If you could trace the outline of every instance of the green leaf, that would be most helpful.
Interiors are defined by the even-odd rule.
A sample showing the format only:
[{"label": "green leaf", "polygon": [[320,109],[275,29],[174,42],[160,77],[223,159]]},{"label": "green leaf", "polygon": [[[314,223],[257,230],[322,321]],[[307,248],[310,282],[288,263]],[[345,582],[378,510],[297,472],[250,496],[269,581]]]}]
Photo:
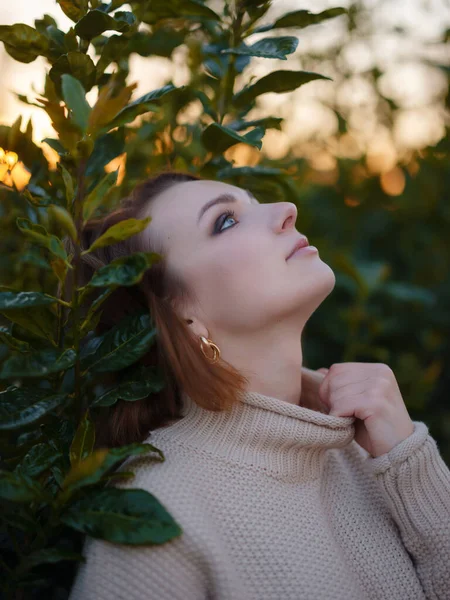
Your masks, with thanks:
[{"label": "green leaf", "polygon": [[97,50],[97,54],[101,48],[101,55],[96,65],[96,68],[98,75],[103,74],[106,68],[113,62],[118,62],[122,58],[128,57],[131,51],[129,44],[136,33],[131,36],[126,38],[120,35],[111,35],[106,39],[102,39],[102,44],[99,49],[99,45],[94,39],[93,43]]},{"label": "green leaf", "polygon": [[235,177],[244,176],[257,176],[255,177],[267,176],[271,177],[276,176],[283,174],[283,170],[278,168],[270,167],[266,167],[258,165],[252,167],[247,166],[243,167],[226,167],[222,169],[217,172],[217,177],[227,179]]},{"label": "green leaf", "polygon": [[312,13],[308,10],[301,10],[289,12],[278,19],[272,24],[264,25],[253,30],[252,33],[265,32],[277,28],[286,28],[290,27],[303,28],[320,23],[324,21],[348,13],[347,9],[339,7],[328,9],[318,13]]},{"label": "green leaf", "polygon": [[288,13],[281,17],[275,22],[274,27],[280,28],[291,27],[298,27],[303,28],[311,25],[320,23],[324,21],[347,13],[347,9],[340,7],[334,7],[315,14],[310,12],[311,11],[303,10],[295,11]]},{"label": "green leaf", "polygon": [[31,26],[20,23],[12,25],[0,25],[0,41],[4,42],[5,49],[14,59],[24,63],[28,63],[33,62],[40,55],[46,56],[49,49],[49,43],[46,37]]},{"label": "green leaf", "polygon": [[5,523],[7,523],[13,527],[20,530],[32,535],[35,535],[36,529],[39,526],[35,519],[31,518],[27,511],[28,506],[22,506],[15,504],[14,508],[14,512],[6,511],[3,513],[2,517]]},{"label": "green leaf", "polygon": [[12,309],[26,309],[32,306],[41,306],[54,303],[56,299],[46,294],[40,292],[4,291],[0,291],[0,311],[6,311]]},{"label": "green leaf", "polygon": [[127,489],[107,488],[99,490],[91,490],[71,504],[68,509],[61,514],[61,520],[67,525],[92,537],[116,543],[134,545],[163,544],[182,534],[182,529],[159,501],[150,493],[142,489]]},{"label": "green leaf", "polygon": [[296,37],[288,36],[282,36],[280,37],[266,38],[258,41],[250,46],[246,46],[245,44],[233,49],[225,49],[221,50],[221,54],[233,54],[276,59],[287,60],[286,56],[294,52],[298,45],[298,40]]},{"label": "green leaf", "polygon": [[39,423],[48,413],[66,402],[69,397],[65,394],[56,394],[50,395],[52,390],[33,387],[18,387],[13,385],[8,387],[5,391],[0,392],[0,431],[13,431]]},{"label": "green leaf", "polygon": [[375,292],[382,282],[388,277],[390,269],[388,264],[380,262],[370,262],[364,263],[361,261],[356,261],[351,257],[344,253],[336,253],[334,257],[335,264],[341,272],[348,276],[357,284],[360,297],[367,298],[371,293]]},{"label": "green leaf", "polygon": [[[101,311],[96,312],[101,305],[109,296],[115,288],[113,287],[109,287],[99,294],[95,299],[90,305],[86,316],[81,326],[80,331],[80,335],[83,337],[90,330],[95,330],[96,325],[97,325],[101,316]],[[83,294],[88,292],[89,288],[85,288],[82,293],[81,298]]]},{"label": "green leaf", "polygon": [[88,10],[88,0],[56,0],[62,10],[66,16],[73,21],[76,22],[80,20]]},{"label": "green leaf", "polygon": [[51,268],[47,260],[42,257],[40,252],[40,248],[30,247],[27,251],[20,255],[18,259],[18,264],[22,263],[24,265],[31,265],[40,269],[51,270]]},{"label": "green leaf", "polygon": [[214,121],[218,121],[218,116],[211,104],[211,101],[205,93],[201,90],[192,90],[193,95],[199,99],[202,104],[204,112],[210,116]]},{"label": "green leaf", "polygon": [[[130,53],[135,52],[141,56],[145,57],[154,56],[161,56],[166,58],[170,58],[174,49],[184,43],[185,39],[185,31],[177,31],[170,27],[159,26],[157,30],[151,33],[144,31],[137,31],[127,39],[120,42],[125,44],[125,53]],[[107,55],[116,52],[119,46],[119,40],[116,40],[114,44],[108,45]],[[121,35],[113,37],[121,39]],[[102,58],[106,52],[102,51]]]},{"label": "green leaf", "polygon": [[[175,17],[184,16],[191,16],[204,18],[210,20],[221,21],[221,17],[215,12],[207,6],[206,6],[202,0],[181,0],[175,8],[176,11],[180,10],[180,13],[176,14]],[[163,0],[159,0],[160,5],[168,4]]]},{"label": "green leaf", "polygon": [[58,349],[46,349],[29,354],[23,355],[20,354],[12,355],[2,364],[0,371],[0,379],[18,377],[22,378],[31,377],[41,377],[52,373],[56,373],[67,369],[75,363],[76,355],[75,351],[69,348],[60,355]]},{"label": "green leaf", "polygon": [[87,286],[99,287],[115,285],[130,286],[140,282],[146,270],[155,262],[160,261],[160,255],[156,253],[137,252],[131,255],[120,257],[115,259],[105,266],[98,269],[93,275]]},{"label": "green leaf", "polygon": [[78,40],[73,27],[70,27],[69,31],[64,35],[64,44],[67,51],[77,51],[78,49]]},{"label": "green leaf", "polygon": [[[59,140],[50,138],[45,138],[41,141],[46,143],[60,155],[62,155],[67,154],[67,150],[64,147],[60,142]],[[59,168],[60,163],[58,160],[57,167]]]},{"label": "green leaf", "polygon": [[44,34],[49,40],[49,46],[48,59],[52,62],[58,58],[67,51],[65,43],[65,36],[64,32],[55,26],[51,25],[45,29]]},{"label": "green leaf", "polygon": [[[61,414],[57,420],[53,420],[43,424],[40,428],[42,434],[49,444],[56,448],[60,453],[67,457],[69,452],[70,446],[75,435],[76,425],[72,416],[68,418],[63,418]],[[60,478],[60,483],[62,483],[63,478]],[[68,391],[62,388],[62,391]],[[68,387],[73,388],[70,384]],[[64,388],[64,384],[60,387]],[[55,471],[54,467],[51,471]]]},{"label": "green leaf", "polygon": [[61,172],[65,188],[66,196],[66,205],[69,211],[71,209],[74,198],[74,190],[72,177],[67,169],[62,165],[61,161],[58,161],[57,166],[58,170]]},{"label": "green leaf", "polygon": [[[228,49],[228,45],[224,39],[223,39],[218,42],[209,44],[202,45],[203,64],[207,72],[212,76],[219,80],[225,77],[229,69],[230,57],[221,54],[221,51]],[[251,60],[250,56],[238,55],[235,60],[234,65],[234,70],[238,75],[247,67]]]},{"label": "green leaf", "polygon": [[131,479],[135,478],[135,474],[131,472],[130,472],[120,471],[122,472],[112,473],[113,474],[103,476],[101,480],[103,482],[107,482],[114,481],[118,480]]},{"label": "green leaf", "polygon": [[70,462],[72,466],[88,457],[93,451],[95,440],[95,427],[89,416],[89,410],[87,410],[78,426],[69,451]]},{"label": "green leaf", "polygon": [[42,225],[32,223],[29,219],[18,217],[16,221],[18,227],[22,233],[33,241],[46,248],[56,256],[60,258],[69,266],[71,266],[67,261],[67,255],[62,241],[55,236],[48,233]]},{"label": "green leaf", "polygon": [[45,35],[46,30],[50,26],[57,27],[57,23],[53,17],[47,14],[44,14],[42,18],[43,19],[36,19],[35,18],[34,23],[36,30]]},{"label": "green leaf", "polygon": [[125,148],[125,127],[120,127],[117,129],[101,136],[96,139],[92,153],[89,158],[86,167],[86,175],[88,176],[104,174],[104,167],[112,160],[124,152]]},{"label": "green leaf", "polygon": [[173,84],[168,84],[160,88],[155,90],[137,99],[119,111],[110,124],[110,128],[114,128],[125,124],[134,120],[138,116],[151,110],[159,110],[158,103],[163,97],[178,90],[183,90],[186,86],[175,87]]},{"label": "green leaf", "polygon": [[68,560],[75,561],[85,562],[84,555],[60,548],[46,548],[31,552],[31,553],[23,557],[16,569],[16,573],[22,573],[35,567],[42,564],[55,564],[59,562]]},{"label": "green leaf", "polygon": [[93,373],[114,371],[122,369],[134,363],[146,353],[153,344],[156,338],[156,330],[153,324],[149,312],[136,315],[130,315],[121,320],[118,324],[103,335],[96,338],[91,347],[82,352],[81,366],[83,370],[88,370]]},{"label": "green leaf", "polygon": [[17,466],[14,471],[15,473],[24,474],[31,478],[38,476],[45,471],[63,456],[52,446],[46,443],[39,443],[34,445]]},{"label": "green leaf", "polygon": [[162,452],[150,444],[133,443],[128,445],[110,449],[106,448],[100,448],[95,450],[86,458],[73,464],[62,485],[63,489],[71,493],[79,488],[98,483],[103,476],[120,461],[130,456],[140,455],[151,451],[157,452],[162,460],[164,460]]},{"label": "green leaf", "polygon": [[8,346],[11,349],[18,352],[28,352],[32,350],[32,349],[29,343],[15,338],[15,337],[10,334],[6,327],[0,326],[0,342],[2,342]]},{"label": "green leaf", "polygon": [[126,239],[144,230],[151,221],[151,217],[147,217],[143,219],[138,219],[132,218],[124,220],[110,227],[105,233],[95,240],[88,250],[83,251],[82,255],[92,251],[97,248],[117,243]]},{"label": "green leaf", "polygon": [[269,92],[282,93],[294,90],[303,85],[311,81],[321,79],[331,81],[331,78],[315,73],[304,71],[279,70],[268,74],[255,82],[255,83],[245,88],[233,96],[232,102],[235,106],[240,107],[249,104],[258,96]]},{"label": "green leaf", "polygon": [[41,207],[48,206],[52,203],[52,199],[49,197],[39,197],[33,196],[28,188],[24,188],[21,194],[33,207]]},{"label": "green leaf", "polygon": [[126,401],[135,401],[145,398],[151,394],[161,391],[165,386],[165,380],[155,368],[148,367],[149,375],[153,374],[150,379],[135,381],[127,381],[122,383],[103,394],[91,404],[92,407],[105,406],[112,406],[120,399]]},{"label": "green leaf", "polygon": [[237,134],[234,130],[214,122],[206,128],[202,134],[202,140],[205,148],[217,154],[221,154],[230,147],[238,143],[244,143],[261,149],[262,145],[261,140],[265,133],[265,131],[262,127],[258,127],[243,136]]},{"label": "green leaf", "polygon": [[406,282],[394,281],[390,281],[385,283],[379,288],[378,292],[385,294],[398,301],[416,303],[426,305],[430,310],[435,304],[437,299],[435,294],[430,290]]},{"label": "green leaf", "polygon": [[264,118],[253,120],[248,121],[242,120],[238,120],[228,123],[227,126],[232,129],[238,131],[245,129],[249,127],[256,127],[261,126],[267,129],[273,128],[281,131],[281,124],[284,120],[284,118],[272,117],[264,117]]},{"label": "green leaf", "polygon": [[27,96],[23,95],[16,92],[12,92],[17,98],[18,100],[31,106],[35,106],[41,109],[42,109],[42,105],[28,100]]},{"label": "green leaf", "polygon": [[78,236],[77,235],[75,224],[70,213],[64,208],[55,204],[51,204],[48,208],[48,214],[52,216],[61,227],[64,233],[68,233],[72,240],[76,241]]},{"label": "green leaf", "polygon": [[73,120],[80,128],[84,132],[86,132],[91,108],[85,97],[86,93],[80,81],[68,73],[64,73],[61,77],[63,98],[66,105],[70,110],[73,116]]},{"label": "green leaf", "polygon": [[47,340],[53,343],[53,336],[56,329],[56,325],[57,321],[56,316],[45,307],[39,306],[41,307],[30,307],[25,311],[21,309],[9,309],[6,311],[0,311],[8,320],[18,325],[28,331],[39,337]]},{"label": "green leaf", "polygon": [[[131,25],[136,20],[133,14],[124,12],[116,13],[115,18],[114,18],[101,10],[95,9],[90,11],[78,21],[74,28],[77,35],[82,38],[89,40],[101,34],[105,31],[110,30],[125,32],[129,30]],[[118,14],[120,18],[116,18]]]},{"label": "green leaf", "polygon": [[142,20],[146,23],[151,24],[155,24],[162,19],[168,19],[191,18],[195,20],[208,19],[208,20],[221,21],[220,16],[204,4],[203,0],[172,0],[168,3],[167,0],[152,0],[148,7],[143,14]]},{"label": "green leaf", "polygon": [[40,485],[24,475],[16,473],[12,473],[4,470],[0,470],[0,497],[15,502],[29,502],[40,498],[42,493],[42,489]]},{"label": "green leaf", "polygon": [[59,96],[62,97],[62,75],[66,73],[71,75],[81,83],[85,91],[89,92],[96,82],[96,67],[89,55],[76,51],[70,51],[60,57],[53,65],[49,72],[49,76],[52,81]]},{"label": "green leaf", "polygon": [[116,185],[119,169],[115,171],[109,172],[105,176],[100,182],[89,194],[83,201],[83,220],[86,222],[100,205],[104,197],[111,188]]}]

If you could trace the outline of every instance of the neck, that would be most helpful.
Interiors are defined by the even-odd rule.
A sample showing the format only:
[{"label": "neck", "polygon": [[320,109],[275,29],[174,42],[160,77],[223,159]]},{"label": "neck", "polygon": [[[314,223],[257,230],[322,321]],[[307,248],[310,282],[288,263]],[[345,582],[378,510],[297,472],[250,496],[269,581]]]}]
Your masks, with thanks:
[{"label": "neck", "polygon": [[214,339],[221,351],[221,357],[236,368],[248,378],[248,389],[270,397],[275,397],[291,404],[299,405],[302,389],[302,367],[303,357],[301,341],[302,328],[295,327],[290,323],[268,331],[262,328],[250,336],[233,331],[233,336],[215,334]]}]

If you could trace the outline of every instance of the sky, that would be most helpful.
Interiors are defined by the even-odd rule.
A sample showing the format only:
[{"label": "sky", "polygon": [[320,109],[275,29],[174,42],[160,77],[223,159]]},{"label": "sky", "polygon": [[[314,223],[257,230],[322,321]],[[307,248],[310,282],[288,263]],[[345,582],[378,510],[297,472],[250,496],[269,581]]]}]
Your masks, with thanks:
[{"label": "sky", "polygon": [[[267,131],[263,147],[272,149],[272,158],[280,157],[290,144],[297,144],[300,155],[311,139],[328,139],[336,133],[337,118],[329,106],[332,97],[337,94],[338,105],[345,110],[350,106],[356,107],[349,121],[354,133],[349,152],[380,147],[386,150],[389,144],[408,150],[437,142],[445,133],[444,123],[448,116],[441,109],[441,100],[448,84],[444,72],[429,63],[450,64],[450,49],[438,43],[443,31],[450,28],[450,0],[363,0],[369,20],[361,26],[362,34],[349,41],[340,59],[351,76],[340,82],[338,90],[327,82],[316,81],[288,94],[266,94],[260,98],[259,107],[251,117],[267,114],[284,117],[286,121],[281,132]],[[23,114],[23,128],[31,115],[35,142],[40,145],[42,139],[54,134],[48,117],[44,111],[19,102],[13,92],[27,95],[30,100],[41,91],[45,71],[50,67],[42,56],[27,65],[11,59],[0,42],[0,67],[3,75],[0,99],[0,123],[11,125],[19,114]],[[302,57],[312,52],[319,53],[331,48],[346,35],[344,18],[340,17],[301,31],[298,50],[285,61],[254,58],[246,73],[246,79],[253,75],[261,76],[272,70],[302,68]],[[177,48],[172,61],[159,57],[145,58],[132,54],[129,82],[138,82],[133,98],[164,85],[171,76],[175,85],[187,83],[188,71],[184,64],[184,48]],[[46,13],[54,17],[60,28],[66,31],[73,23],[63,13],[55,0],[13,0],[0,0],[1,25],[24,23],[34,26],[34,20]],[[392,128],[383,127],[377,120],[374,93],[365,80],[363,72],[377,65],[384,73],[378,83],[381,93],[401,105]],[[317,12],[333,6],[349,6],[349,1],[333,2],[326,0],[275,0],[264,21],[299,8]],[[317,70],[326,75],[332,67],[327,60],[318,64]],[[87,96],[89,102],[94,103],[98,90],[92,89]],[[290,29],[282,33],[296,36],[296,30]],[[268,34],[256,34],[250,43]],[[403,27],[404,33],[393,32],[395,27]],[[216,0],[217,7],[222,5],[222,0]]]}]

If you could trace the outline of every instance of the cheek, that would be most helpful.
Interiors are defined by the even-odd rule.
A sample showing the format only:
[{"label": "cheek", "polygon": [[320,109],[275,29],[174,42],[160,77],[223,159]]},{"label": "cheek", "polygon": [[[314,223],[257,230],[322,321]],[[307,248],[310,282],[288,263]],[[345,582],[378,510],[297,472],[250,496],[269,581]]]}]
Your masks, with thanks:
[{"label": "cheek", "polygon": [[226,306],[229,313],[230,303],[235,304],[238,297],[242,302],[244,298],[255,297],[255,303],[261,302],[261,295],[267,294],[270,288],[267,284],[270,277],[271,283],[277,277],[276,270],[284,268],[284,262],[277,265],[274,256],[267,255],[267,251],[260,250],[257,244],[248,242],[242,243],[229,244],[227,248],[203,257],[195,267],[194,277],[200,298],[211,308],[216,308],[222,305]]},{"label": "cheek", "polygon": [[241,280],[246,281],[260,276],[269,269],[270,262],[270,258],[265,260],[267,250],[263,251],[256,242],[248,239],[228,244],[226,249],[221,250],[215,256],[211,256],[210,263],[208,270],[213,271],[217,277],[231,285],[238,284]]}]

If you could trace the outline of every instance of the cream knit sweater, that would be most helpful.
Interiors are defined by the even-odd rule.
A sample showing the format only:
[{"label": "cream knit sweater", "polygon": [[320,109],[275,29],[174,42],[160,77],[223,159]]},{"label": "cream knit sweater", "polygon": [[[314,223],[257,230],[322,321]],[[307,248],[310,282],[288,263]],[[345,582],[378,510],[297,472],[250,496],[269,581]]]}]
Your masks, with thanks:
[{"label": "cream knit sweater", "polygon": [[414,422],[415,431],[388,453],[374,459],[354,441],[354,418],[332,416],[257,393],[247,391],[230,413],[216,413],[200,408],[185,396],[184,419],[153,431],[147,441],[164,451],[166,460],[158,463],[143,456],[126,459],[119,470],[134,470],[136,478],[114,484],[118,487],[143,488],[155,495],[184,529],[181,536],[162,545],[131,547],[86,537],[84,551],[87,561],[80,565],[69,600],[450,600],[450,472],[424,422]]}]

